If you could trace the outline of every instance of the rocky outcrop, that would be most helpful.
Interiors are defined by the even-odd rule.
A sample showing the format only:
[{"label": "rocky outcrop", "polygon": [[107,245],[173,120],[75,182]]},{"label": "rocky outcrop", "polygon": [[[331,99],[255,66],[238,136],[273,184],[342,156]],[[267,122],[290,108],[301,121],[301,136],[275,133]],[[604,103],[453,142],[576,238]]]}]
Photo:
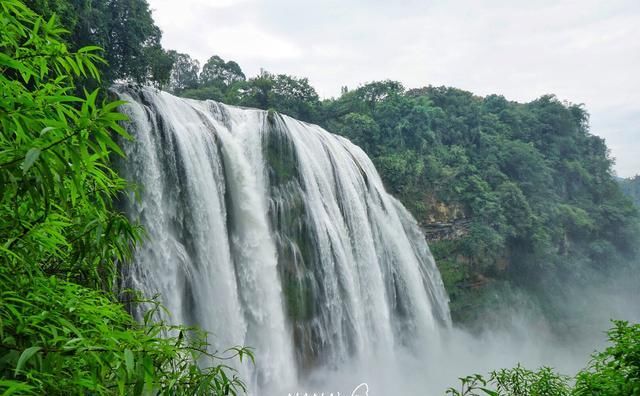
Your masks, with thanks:
[{"label": "rocky outcrop", "polygon": [[458,219],[454,219],[448,222],[441,222],[425,223],[421,225],[424,232],[426,239],[430,241],[452,240],[464,237],[469,231],[472,219],[468,218],[462,218]]}]

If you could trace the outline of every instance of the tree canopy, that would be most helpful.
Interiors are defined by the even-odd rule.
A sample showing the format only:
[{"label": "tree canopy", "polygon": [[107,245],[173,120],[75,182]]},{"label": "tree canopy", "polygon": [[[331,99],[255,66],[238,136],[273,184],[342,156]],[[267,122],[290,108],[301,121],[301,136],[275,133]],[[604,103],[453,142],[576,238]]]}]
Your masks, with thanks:
[{"label": "tree canopy", "polygon": [[239,65],[234,61],[225,62],[221,57],[214,55],[207,60],[202,69],[202,71],[199,76],[200,81],[198,82],[203,86],[217,86],[223,89],[230,87],[234,83],[247,80]]},{"label": "tree canopy", "polygon": [[117,80],[125,80],[143,83],[157,83],[161,85],[168,83],[172,66],[172,58],[161,46],[161,30],[155,25],[147,0],[86,1],[82,0],[26,0],[25,4],[38,14],[47,19],[55,14],[60,24],[70,33],[62,38],[72,52],[86,46],[98,46],[103,49],[102,56],[107,63],[97,65],[107,85]]}]

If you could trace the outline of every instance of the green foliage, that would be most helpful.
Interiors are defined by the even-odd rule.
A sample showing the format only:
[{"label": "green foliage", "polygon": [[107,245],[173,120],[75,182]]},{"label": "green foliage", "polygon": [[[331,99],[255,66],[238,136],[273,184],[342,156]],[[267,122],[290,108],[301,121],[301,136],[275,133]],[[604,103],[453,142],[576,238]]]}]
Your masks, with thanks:
[{"label": "green foliage", "polygon": [[510,102],[499,96],[478,97],[458,89],[429,87],[405,91],[399,83],[386,81],[367,84],[334,100],[324,101],[321,124],[330,130],[344,135],[362,147],[372,158],[389,190],[398,196],[420,222],[449,221],[462,217],[471,219],[472,223],[465,235],[456,242],[455,254],[441,256],[436,252],[436,262],[447,266],[447,272],[458,267],[459,274],[449,274],[447,286],[455,310],[457,297],[466,299],[465,293],[477,293],[466,286],[479,278],[492,278],[524,287],[543,298],[542,306],[550,306],[557,295],[537,292],[537,288],[563,290],[553,282],[573,280],[577,282],[587,272],[612,273],[638,257],[639,216],[637,211],[616,185],[606,147],[601,139],[588,133],[588,116],[582,107],[561,102],[551,95],[526,104]]},{"label": "green foliage", "polygon": [[46,274],[55,274],[95,287],[111,287],[116,279],[116,262],[125,260],[131,253],[132,242],[138,240],[139,232],[122,214],[113,209],[113,200],[127,185],[109,166],[111,154],[121,155],[122,151],[114,142],[113,135],[129,136],[118,123],[125,117],[116,111],[119,102],[97,104],[98,91],[87,93],[85,98],[73,96],[73,78],[88,76],[98,79],[96,47],[85,47],[72,54],[58,38],[62,31],[54,17],[47,21],[40,18],[17,1],[2,1],[2,27],[0,35],[0,66],[3,72],[0,78],[2,97],[0,104],[0,181],[2,188],[0,209],[2,244],[0,255],[3,265],[24,272],[34,268]]},{"label": "green foliage", "polygon": [[625,179],[617,179],[623,191],[628,197],[632,199],[637,207],[640,207],[640,176],[634,176],[636,177]]},{"label": "green foliage", "polygon": [[244,106],[261,108],[266,110],[272,108],[284,114],[306,121],[313,121],[316,116],[317,109],[320,103],[318,95],[306,78],[298,78],[282,74],[278,75],[274,75],[263,71],[260,75],[247,81],[236,88],[232,86],[233,89],[238,89],[238,95],[232,103]]},{"label": "green foliage", "polygon": [[608,333],[609,340],[614,343],[603,352],[595,354],[588,368],[580,372],[576,378],[575,395],[616,395],[623,396],[640,395],[640,324],[631,325],[627,322],[616,320],[615,325]]},{"label": "green foliage", "polygon": [[354,113],[350,113],[343,117],[343,129],[340,133],[349,137],[352,142],[368,152],[372,151],[376,148],[377,144],[380,139],[380,129],[377,123],[370,117],[365,114]]},{"label": "green foliage", "polygon": [[479,374],[460,378],[461,384],[459,389],[449,388],[446,392],[447,395],[456,396],[570,396],[569,378],[555,373],[551,368],[544,367],[536,371],[527,370],[518,364],[514,369],[502,369],[491,373],[488,380]]},{"label": "green foliage", "polygon": [[[0,269],[0,343],[0,392],[41,395],[78,394],[111,395],[223,395],[232,394],[245,389],[244,383],[235,376],[232,368],[214,363],[220,359],[252,357],[251,352],[239,347],[231,350],[219,358],[207,352],[206,337],[194,329],[167,326],[150,320],[154,311],[149,311],[144,324],[138,325],[121,305],[112,301],[105,293],[52,277],[17,277],[4,267]],[[201,368],[193,362],[206,360],[212,365],[208,368]]]},{"label": "green foliage", "polygon": [[78,0],[27,0],[26,5],[39,14],[49,19],[54,13],[60,18],[60,22],[70,33],[65,39],[72,52],[86,46],[97,45],[104,49],[104,57],[109,65],[97,65],[107,85],[116,80],[128,80],[142,83],[153,82],[164,84],[168,83],[171,69],[171,60],[160,44],[161,31],[154,23],[147,0],[82,1]]},{"label": "green foliage", "polygon": [[183,97],[188,98],[200,100],[207,100],[224,101],[225,99],[224,93],[218,87],[214,86],[209,86],[205,87],[191,89],[186,89],[178,94]]},{"label": "green foliage", "polygon": [[168,53],[173,62],[173,66],[171,72],[170,80],[168,89],[173,92],[178,93],[190,89],[194,89],[198,87],[198,76],[200,67],[198,61],[192,59],[189,55],[170,50]]},{"label": "green foliage", "polygon": [[551,368],[544,367],[534,372],[525,369],[518,365],[515,369],[503,369],[493,373],[492,378],[495,383],[498,394],[529,396],[559,396],[566,395],[569,390],[568,382],[568,378],[554,373]]},{"label": "green foliage", "polygon": [[519,365],[511,369],[502,369],[491,373],[488,379],[478,374],[460,378],[460,388],[448,388],[445,394],[453,396],[589,396],[597,395],[606,396],[627,396],[640,395],[640,324],[631,325],[627,322],[621,321],[615,321],[614,326],[608,333],[611,345],[603,351],[594,355],[588,367],[580,371],[573,379],[556,373],[551,368],[545,367],[541,368],[537,371],[528,370]]},{"label": "green foliage", "polygon": [[407,191],[413,192],[420,182],[420,178],[424,170],[424,165],[417,157],[414,151],[408,150],[404,152],[394,152],[376,158],[375,163],[377,168],[393,188],[393,192],[400,194]]},{"label": "green foliage", "polygon": [[317,93],[306,78],[298,78],[282,74],[276,75],[263,71],[258,76],[247,80],[239,65],[233,61],[225,61],[218,56],[212,56],[204,65],[199,75],[197,73],[199,68],[197,61],[193,61],[188,55],[178,54],[178,61],[174,64],[171,87],[174,92],[185,97],[204,100],[209,99],[223,101],[228,104],[259,108],[264,110],[275,109],[279,112],[304,121],[316,121],[319,115],[320,101]]},{"label": "green foliage", "polygon": [[214,55],[207,60],[199,76],[201,86],[216,86],[222,89],[227,89],[237,82],[245,81],[246,78],[239,65],[234,61],[230,61],[226,62],[218,56]]},{"label": "green foliage", "polygon": [[[121,102],[98,102],[99,91],[85,92],[83,97],[74,96],[76,80],[101,79],[96,63],[104,62],[96,53],[99,47],[82,47],[71,53],[60,37],[64,31],[53,16],[46,21],[17,0],[3,0],[0,4],[0,191],[0,390],[1,394],[183,395],[226,395],[244,391],[244,385],[229,367],[217,363],[219,358],[207,351],[206,336],[194,329],[169,326],[151,321],[158,306],[147,314],[143,324],[138,324],[117,300],[114,289],[118,282],[118,268],[126,264],[142,234],[113,204],[128,185],[111,167],[111,157],[124,155],[114,138],[130,138],[120,124],[126,117],[116,111]],[[224,358],[254,358],[247,349],[233,348]],[[200,368],[198,362],[206,362],[207,369]]]}]

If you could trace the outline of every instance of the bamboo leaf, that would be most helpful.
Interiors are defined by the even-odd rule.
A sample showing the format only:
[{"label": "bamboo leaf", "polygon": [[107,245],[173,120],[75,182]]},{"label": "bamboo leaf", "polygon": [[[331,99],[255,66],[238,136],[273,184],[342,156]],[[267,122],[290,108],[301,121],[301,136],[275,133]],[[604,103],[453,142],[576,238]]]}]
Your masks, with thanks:
[{"label": "bamboo leaf", "polygon": [[124,350],[125,365],[128,375],[132,375],[135,366],[134,365],[134,356],[132,351],[128,348]]},{"label": "bamboo leaf", "polygon": [[24,367],[28,361],[32,358],[34,354],[41,350],[41,347],[33,346],[23,351],[19,358],[14,372],[14,376],[17,376],[19,373]]},{"label": "bamboo leaf", "polygon": [[35,162],[39,157],[42,151],[38,148],[31,148],[27,153],[23,162],[22,165],[23,172],[26,174],[28,170],[32,167]]}]

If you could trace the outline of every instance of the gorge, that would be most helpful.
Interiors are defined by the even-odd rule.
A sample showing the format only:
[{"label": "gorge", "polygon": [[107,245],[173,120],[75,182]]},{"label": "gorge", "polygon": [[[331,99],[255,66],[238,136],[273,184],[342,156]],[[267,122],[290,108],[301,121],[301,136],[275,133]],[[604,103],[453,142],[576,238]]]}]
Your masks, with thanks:
[{"label": "gorge", "polygon": [[[444,86],[430,75],[421,75],[418,88],[405,87],[406,73],[391,73],[402,80],[353,81],[322,67],[322,74],[345,81],[338,97],[322,97],[305,77],[266,71],[247,76],[236,62],[212,53],[201,69],[199,62],[219,48],[198,48],[198,57],[164,48],[146,0],[95,2],[2,0],[0,8],[0,126],[0,393],[16,395],[330,395],[519,395],[636,395],[640,384],[640,297],[640,217],[634,180],[617,179],[611,143],[598,134],[602,126],[590,121],[591,99],[585,105],[565,101],[583,99],[566,91],[513,101],[530,87],[526,82],[503,95]],[[216,43],[238,44],[212,35]]]}]

